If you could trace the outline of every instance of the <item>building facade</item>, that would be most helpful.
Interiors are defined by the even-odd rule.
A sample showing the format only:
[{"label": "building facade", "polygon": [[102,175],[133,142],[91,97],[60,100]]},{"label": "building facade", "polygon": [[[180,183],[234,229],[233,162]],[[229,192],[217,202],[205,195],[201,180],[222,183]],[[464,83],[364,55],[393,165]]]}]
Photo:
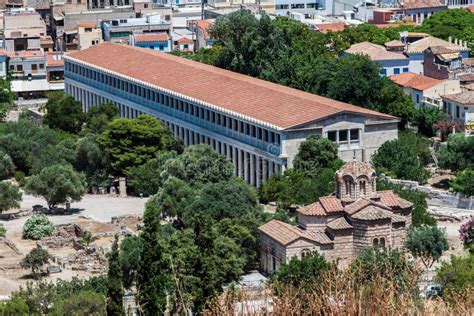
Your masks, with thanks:
[{"label": "building facade", "polygon": [[344,265],[354,258],[365,248],[370,246],[387,248],[402,248],[408,229],[411,224],[412,203],[400,198],[392,191],[377,191],[375,171],[370,164],[354,160],[344,164],[336,174],[336,191],[333,195],[319,198],[316,202],[298,209],[298,225],[294,226],[277,220],[273,220],[260,226],[261,266],[265,272],[270,273],[278,270],[279,266],[294,257],[301,259],[307,254],[316,251],[321,254],[328,260],[339,260],[340,264]]},{"label": "building facade", "polygon": [[311,135],[320,135],[339,143],[339,157],[346,160],[354,158],[367,162],[376,150],[386,141],[396,139],[398,118],[272,83],[189,60],[143,48],[109,43],[104,43],[82,51],[73,53],[65,57],[65,91],[83,104],[83,108],[86,112],[93,106],[107,102],[116,103],[122,117],[132,118],[144,113],[159,117],[187,145],[207,143],[220,153],[225,155],[233,161],[236,174],[257,187],[275,173],[290,167],[302,141]]}]

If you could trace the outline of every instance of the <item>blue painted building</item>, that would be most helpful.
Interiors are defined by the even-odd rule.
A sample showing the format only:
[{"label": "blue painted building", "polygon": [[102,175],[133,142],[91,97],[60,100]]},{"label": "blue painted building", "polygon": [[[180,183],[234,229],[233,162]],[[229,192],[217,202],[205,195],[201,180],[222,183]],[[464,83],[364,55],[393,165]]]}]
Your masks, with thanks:
[{"label": "blue painted building", "polygon": [[156,50],[156,51],[169,52],[171,51],[171,43],[170,38],[167,33],[158,33],[154,34],[138,34],[130,36],[130,45],[145,48]]}]

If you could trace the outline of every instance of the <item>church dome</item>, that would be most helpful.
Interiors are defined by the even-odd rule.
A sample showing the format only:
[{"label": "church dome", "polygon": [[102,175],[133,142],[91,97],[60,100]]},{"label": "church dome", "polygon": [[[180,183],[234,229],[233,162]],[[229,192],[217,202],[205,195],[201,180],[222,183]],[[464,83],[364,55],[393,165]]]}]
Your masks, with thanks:
[{"label": "church dome", "polygon": [[375,170],[370,163],[367,163],[356,160],[353,160],[346,163],[336,172],[336,176],[339,180],[347,176],[351,176],[354,180],[362,176],[365,176],[370,179],[375,175]]}]

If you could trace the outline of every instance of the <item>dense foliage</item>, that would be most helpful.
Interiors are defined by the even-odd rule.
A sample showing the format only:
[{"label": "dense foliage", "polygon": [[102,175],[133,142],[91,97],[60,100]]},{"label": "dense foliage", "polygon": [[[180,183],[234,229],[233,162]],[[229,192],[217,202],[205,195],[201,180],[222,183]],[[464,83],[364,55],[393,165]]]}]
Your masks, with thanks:
[{"label": "dense foliage", "polygon": [[447,144],[443,144],[439,150],[438,155],[439,165],[444,168],[448,168],[454,171],[461,171],[467,169],[474,169],[474,137],[467,137],[462,133],[458,133],[449,136]]},{"label": "dense foliage", "polygon": [[324,258],[324,257],[317,252],[307,253],[303,258],[293,257],[290,261],[280,266],[278,271],[274,274],[274,280],[284,286],[288,286],[290,285],[296,287],[306,286],[310,288],[316,283],[321,281],[321,276],[322,272],[327,270],[329,266],[328,262]]},{"label": "dense foliage", "polygon": [[457,192],[466,197],[470,197],[474,196],[474,170],[470,169],[467,169],[462,172],[457,173],[453,181],[449,182],[454,191]]},{"label": "dense foliage", "polygon": [[44,237],[51,236],[54,231],[54,226],[52,222],[46,215],[42,214],[35,214],[28,219],[27,219],[23,227],[23,238],[38,240]]},{"label": "dense foliage", "polygon": [[11,81],[7,78],[0,78],[0,121],[3,121],[6,117],[10,108],[13,103],[14,98],[14,94],[11,90]]},{"label": "dense foliage", "polygon": [[19,202],[21,201],[22,195],[18,188],[18,187],[15,186],[8,182],[0,182],[0,213],[4,211],[6,211],[12,208],[19,207]]},{"label": "dense foliage", "polygon": [[60,204],[75,201],[80,201],[85,192],[86,186],[84,175],[75,171],[71,165],[52,165],[51,166],[44,168],[39,174],[31,176],[28,181],[25,188],[26,191],[35,195],[36,196],[41,196],[46,200],[50,210]]},{"label": "dense foliage", "polygon": [[118,235],[116,235],[112,247],[111,251],[108,255],[108,261],[109,267],[107,277],[107,302],[106,307],[107,311],[107,315],[111,315],[118,316],[124,315],[123,298],[124,293],[122,285],[122,272],[119,257]]},{"label": "dense foliage", "polygon": [[37,248],[34,248],[21,260],[20,265],[23,268],[31,268],[33,275],[37,275],[38,269],[40,269],[44,264],[48,263],[51,258],[47,250],[43,249],[39,247],[35,247]]},{"label": "dense foliage", "polygon": [[81,131],[86,115],[84,114],[81,102],[77,101],[71,96],[67,95],[62,92],[51,92],[48,96],[48,101],[45,107],[46,107],[47,112],[43,119],[43,123],[54,129],[58,129],[67,132],[75,134]]},{"label": "dense foliage", "polygon": [[443,296],[445,300],[452,303],[459,299],[472,303],[473,298],[470,289],[474,288],[474,253],[470,253],[464,256],[458,256],[452,255],[449,261],[443,261],[440,268],[437,268],[435,280],[440,283],[444,290]]},{"label": "dense foliage", "polygon": [[11,158],[8,154],[5,153],[0,151],[0,181],[10,178],[13,174],[15,170],[15,166]]},{"label": "dense foliage", "polygon": [[436,226],[421,226],[419,227],[412,227],[408,233],[405,245],[407,248],[415,258],[420,258],[424,265],[428,268],[432,266],[434,262],[438,261],[444,251],[448,250],[449,245],[444,232]]}]

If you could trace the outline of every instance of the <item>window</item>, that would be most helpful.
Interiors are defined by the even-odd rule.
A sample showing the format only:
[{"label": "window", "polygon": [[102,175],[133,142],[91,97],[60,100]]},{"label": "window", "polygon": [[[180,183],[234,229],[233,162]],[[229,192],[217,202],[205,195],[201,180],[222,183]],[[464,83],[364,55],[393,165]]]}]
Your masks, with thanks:
[{"label": "window", "polygon": [[379,242],[378,238],[374,238],[373,241],[373,245],[374,247],[378,247],[379,243]]},{"label": "window", "polygon": [[346,143],[348,139],[348,131],[346,130],[340,130],[339,133],[339,143]]},{"label": "window", "polygon": [[394,68],[394,74],[400,74],[400,68]]},{"label": "window", "polygon": [[188,49],[189,47],[189,45],[188,44],[184,44],[183,47],[184,49]]},{"label": "window", "polygon": [[365,196],[366,194],[366,182],[364,181],[360,181],[360,185],[359,183],[360,189],[360,193],[364,194]]},{"label": "window", "polygon": [[289,5],[275,5],[276,10],[280,10],[289,9]]},{"label": "window", "polygon": [[291,8],[294,9],[304,9],[304,4],[291,4]]},{"label": "window", "polygon": [[416,94],[416,103],[419,104],[420,102],[420,98],[419,94]]},{"label": "window", "polygon": [[407,68],[403,68],[403,73],[405,73],[409,72],[409,68],[405,67]]},{"label": "window", "polygon": [[88,33],[92,32],[92,28],[85,28],[85,32]]},{"label": "window", "polygon": [[17,70],[18,72],[22,72],[23,70],[23,65],[17,65]]},{"label": "window", "polygon": [[457,104],[456,109],[456,117],[459,118],[460,116],[460,108]]},{"label": "window", "polygon": [[385,238],[381,237],[383,238],[380,238],[380,247],[385,248]]},{"label": "window", "polygon": [[357,143],[359,140],[359,129],[351,129],[350,132],[350,139],[351,143]]},{"label": "window", "polygon": [[335,142],[337,142],[337,131],[329,131],[328,134],[327,138],[332,141]]},{"label": "window", "polygon": [[385,69],[381,69],[380,71],[380,75],[383,76],[387,76],[387,70]]},{"label": "window", "polygon": [[164,50],[164,46],[159,46],[159,50],[162,51]]}]

